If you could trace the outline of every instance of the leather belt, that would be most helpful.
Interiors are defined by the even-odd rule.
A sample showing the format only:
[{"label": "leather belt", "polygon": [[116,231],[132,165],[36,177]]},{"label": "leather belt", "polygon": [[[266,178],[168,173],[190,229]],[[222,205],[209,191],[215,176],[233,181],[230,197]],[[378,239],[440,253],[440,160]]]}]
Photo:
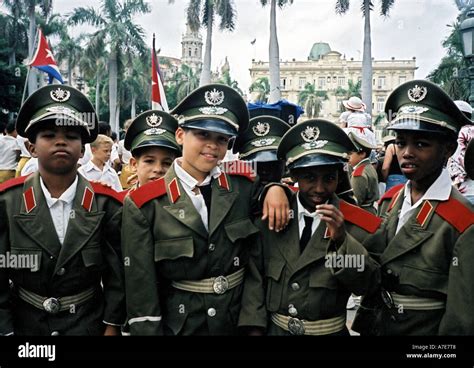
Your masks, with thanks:
[{"label": "leather belt", "polygon": [[86,302],[92,298],[95,294],[96,288],[94,287],[89,288],[82,292],[75,295],[55,298],[53,297],[45,297],[25,289],[21,287],[18,287],[18,295],[21,299],[35,307],[44,310],[49,313],[54,314],[60,312],[65,311],[70,309],[72,305],[80,305]]},{"label": "leather belt", "polygon": [[312,321],[308,321],[276,313],[272,313],[271,319],[274,324],[293,335],[326,335],[336,333],[340,331],[345,327],[346,321],[346,317],[345,315],[323,320]]},{"label": "leather belt", "polygon": [[171,284],[174,287],[181,290],[198,293],[207,293],[224,294],[228,290],[233,288],[239,285],[243,282],[245,271],[243,268],[227,276],[221,276],[200,280],[192,280],[172,281]]}]

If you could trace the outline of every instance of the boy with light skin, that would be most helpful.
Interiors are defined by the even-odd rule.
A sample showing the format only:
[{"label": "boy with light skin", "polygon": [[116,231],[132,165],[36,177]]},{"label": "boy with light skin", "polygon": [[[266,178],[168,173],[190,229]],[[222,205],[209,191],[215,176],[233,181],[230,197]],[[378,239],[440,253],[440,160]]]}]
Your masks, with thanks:
[{"label": "boy with light skin", "polygon": [[108,165],[112,151],[113,141],[109,137],[99,134],[96,140],[90,144],[92,155],[91,160],[79,168],[79,172],[85,177],[90,180],[98,181],[111,186],[115,191],[120,192],[122,189],[118,175],[114,169]]},{"label": "boy with light skin", "polygon": [[[125,319],[123,276],[123,267],[120,254],[120,225],[121,201],[115,192],[99,184],[89,182],[77,173],[77,161],[82,155],[83,144],[93,141],[97,135],[95,111],[85,95],[69,86],[49,85],[34,92],[21,108],[17,122],[17,131],[32,142],[31,154],[38,159],[39,170],[34,174],[9,181],[0,186],[0,254],[28,255],[38,261],[34,268],[0,268],[0,333],[22,335],[117,335]],[[83,120],[82,116],[89,116],[90,121]],[[14,283],[10,291],[9,280]]]},{"label": "boy with light skin", "polygon": [[[123,214],[124,228],[122,245],[125,257],[128,323],[131,335],[237,335],[243,280],[251,270],[247,269],[248,259],[258,231],[251,222],[258,193],[258,182],[247,167],[238,167],[232,172],[223,171],[219,166],[227,151],[229,140],[248,125],[248,112],[244,101],[234,90],[226,86],[214,84],[200,87],[183,100],[172,112],[178,117],[178,127],[175,134],[176,142],[182,146],[182,157],[176,159],[164,176],[139,188],[126,197]],[[157,133],[162,128],[159,119],[150,121]],[[270,188],[268,194],[277,189],[287,199],[281,188]],[[287,212],[283,206],[275,212]]]}]

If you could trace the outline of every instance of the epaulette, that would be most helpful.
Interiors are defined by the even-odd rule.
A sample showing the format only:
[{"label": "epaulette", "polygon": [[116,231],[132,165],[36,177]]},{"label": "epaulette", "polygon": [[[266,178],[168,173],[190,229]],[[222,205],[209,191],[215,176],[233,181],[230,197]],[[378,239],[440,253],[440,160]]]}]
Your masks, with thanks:
[{"label": "epaulette", "polygon": [[288,185],[288,187],[292,192],[297,193],[299,191],[299,187],[295,187],[295,186]]},{"label": "epaulette", "polygon": [[21,185],[23,185],[26,180],[29,177],[27,176],[22,176],[20,177],[11,179],[1,184],[0,185],[0,193],[5,191],[11,188]]},{"label": "epaulette", "polygon": [[379,200],[379,206],[384,200],[389,199],[393,199],[394,197],[398,197],[399,192],[400,194],[400,189],[402,189],[405,184],[398,184],[386,191],[384,195]]},{"label": "epaulette", "polygon": [[253,182],[255,181],[255,176],[256,174],[253,169],[247,162],[238,160],[227,162],[225,164],[225,170],[224,170],[226,174],[234,176],[242,176]]},{"label": "epaulette", "polygon": [[124,198],[122,194],[117,192],[111,188],[107,186],[100,183],[94,182],[89,182],[93,189],[95,194],[99,194],[104,195],[110,197],[114,199],[122,204],[123,202],[123,198]]},{"label": "epaulette", "polygon": [[356,168],[353,172],[353,177],[359,177],[363,175],[364,170],[366,166],[365,164],[363,165],[361,165]]},{"label": "epaulette", "polygon": [[470,226],[474,223],[474,219],[473,212],[462,203],[454,198],[450,198],[449,200],[439,203],[436,207],[435,212],[436,213],[454,227],[461,233],[462,233]]},{"label": "epaulette", "polygon": [[160,178],[160,179],[150,182],[138,188],[129,194],[130,197],[139,209],[148,202],[153,199],[158,198],[166,194],[166,184],[164,178]]},{"label": "epaulette", "polygon": [[375,233],[375,232],[380,226],[383,220],[369,212],[364,210],[359,207],[352,205],[342,200],[341,200],[339,204],[341,212],[343,213],[345,220],[371,233]]}]

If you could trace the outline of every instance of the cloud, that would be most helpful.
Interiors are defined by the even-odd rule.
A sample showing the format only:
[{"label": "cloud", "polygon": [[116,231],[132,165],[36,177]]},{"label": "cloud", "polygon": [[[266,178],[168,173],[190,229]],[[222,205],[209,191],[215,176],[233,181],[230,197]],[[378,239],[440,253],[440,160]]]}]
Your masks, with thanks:
[{"label": "cloud", "polygon": [[[441,0],[397,0],[388,18],[379,16],[379,0],[375,0],[377,9],[371,14],[372,28],[372,56],[376,59],[410,59],[416,56],[418,68],[416,78],[424,78],[439,62],[445,52],[440,44],[452,30],[445,25],[455,21],[458,11],[453,1]],[[360,8],[361,0],[351,0],[351,8],[345,16],[336,15],[334,11],[335,0],[295,0],[293,4],[277,11],[277,22],[281,60],[306,60],[313,44],[320,41],[329,43],[332,49],[355,59],[362,57],[364,24]],[[230,65],[232,78],[237,79],[242,89],[247,89],[250,84],[249,70],[252,58],[268,61],[269,24],[270,8],[261,6],[259,0],[236,0],[237,16],[236,28],[233,33],[214,30],[212,62],[213,71],[220,66],[227,55]],[[189,0],[176,0],[174,5],[169,5],[167,0],[151,0],[152,13],[135,19],[145,29],[147,42],[150,46],[153,32],[157,33],[157,48],[161,48],[161,54],[176,57],[181,57],[181,36],[185,30],[185,9]],[[54,11],[63,15],[78,6],[92,6],[98,9],[97,0],[76,0],[73,5],[69,2],[54,2]],[[251,45],[249,40],[257,39],[255,45]],[[203,40],[205,43],[205,32],[203,31]]]}]

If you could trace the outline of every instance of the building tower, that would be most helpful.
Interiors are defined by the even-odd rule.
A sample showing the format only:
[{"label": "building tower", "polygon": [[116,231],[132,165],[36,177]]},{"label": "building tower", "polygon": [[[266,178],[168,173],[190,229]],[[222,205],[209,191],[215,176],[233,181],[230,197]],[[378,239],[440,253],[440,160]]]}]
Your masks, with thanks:
[{"label": "building tower", "polygon": [[182,48],[182,57],[181,59],[182,63],[187,65],[191,67],[195,73],[201,70],[202,66],[202,48],[203,44],[201,35],[197,32],[193,32],[187,24],[186,26],[186,33],[182,35],[182,42],[181,40]]}]

